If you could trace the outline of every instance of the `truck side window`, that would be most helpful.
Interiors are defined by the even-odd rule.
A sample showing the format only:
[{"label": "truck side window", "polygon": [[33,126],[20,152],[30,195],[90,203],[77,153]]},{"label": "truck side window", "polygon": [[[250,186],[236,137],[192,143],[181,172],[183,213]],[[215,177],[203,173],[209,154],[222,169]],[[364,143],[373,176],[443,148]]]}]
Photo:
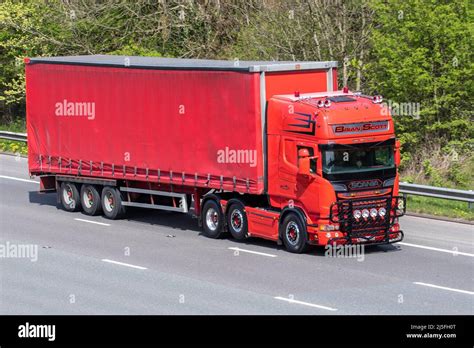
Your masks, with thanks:
[{"label": "truck side window", "polygon": [[[312,174],[316,174],[316,168],[317,164],[316,159],[312,158],[311,160],[310,158],[310,171]],[[313,157],[314,155],[314,148],[312,147],[302,146],[298,146],[297,149],[297,153],[298,153],[300,149],[307,149],[310,157]]]}]

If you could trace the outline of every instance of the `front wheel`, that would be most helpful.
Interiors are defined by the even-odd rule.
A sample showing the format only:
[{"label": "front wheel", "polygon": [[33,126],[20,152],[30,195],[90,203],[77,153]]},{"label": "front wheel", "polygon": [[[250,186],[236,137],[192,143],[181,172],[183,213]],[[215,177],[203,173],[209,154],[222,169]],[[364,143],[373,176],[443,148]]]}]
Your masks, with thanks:
[{"label": "front wheel", "polygon": [[302,253],[306,251],[308,247],[307,240],[307,232],[304,225],[299,216],[293,213],[289,213],[284,219],[281,228],[281,235],[285,246],[288,251],[294,253]]}]

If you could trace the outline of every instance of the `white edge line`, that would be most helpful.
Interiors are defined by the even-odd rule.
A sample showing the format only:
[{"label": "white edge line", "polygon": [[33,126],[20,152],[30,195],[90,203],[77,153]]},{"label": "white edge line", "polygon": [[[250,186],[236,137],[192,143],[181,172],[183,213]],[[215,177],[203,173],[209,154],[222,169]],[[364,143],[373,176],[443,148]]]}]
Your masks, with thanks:
[{"label": "white edge line", "polygon": [[39,184],[39,182],[34,180],[25,179],[14,177],[7,176],[1,175],[0,174],[0,178],[8,179],[13,180],[24,182]]},{"label": "white edge line", "polygon": [[425,286],[435,288],[451,291],[468,294],[470,295],[474,295],[474,292],[465,290],[451,288],[440,286],[437,285],[420,282],[414,282],[413,284]]},{"label": "white edge line", "polygon": [[461,255],[463,256],[474,257],[474,254],[466,253],[467,252],[462,252],[451,250],[425,246],[402,242],[398,242],[397,244],[413,247],[418,248],[436,251],[448,253],[452,254],[454,256]]},{"label": "white edge line", "polygon": [[74,218],[74,220],[84,222],[95,224],[101,225],[104,226],[110,226],[110,224],[106,223],[98,222],[84,219],[78,218]]},{"label": "white edge line", "polygon": [[120,265],[124,266],[138,269],[142,270],[146,270],[147,269],[146,267],[138,266],[130,264],[120,262],[108,259],[102,259],[101,261],[114,264]]},{"label": "white edge line", "polygon": [[243,252],[260,255],[262,256],[273,257],[277,257],[277,255],[265,253],[248,250],[242,249],[235,247],[230,247],[227,249],[242,252]]},{"label": "white edge line", "polygon": [[74,218],[74,220],[84,222],[95,224],[106,226],[110,226],[111,225],[107,223],[103,223],[94,221],[86,220],[87,219]]},{"label": "white edge line", "polygon": [[309,303],[292,299],[291,299],[278,296],[273,298],[275,299],[285,301],[290,303],[294,303],[302,305],[304,305],[321,309],[323,309],[331,311],[338,311],[336,310],[338,309],[325,306]]}]

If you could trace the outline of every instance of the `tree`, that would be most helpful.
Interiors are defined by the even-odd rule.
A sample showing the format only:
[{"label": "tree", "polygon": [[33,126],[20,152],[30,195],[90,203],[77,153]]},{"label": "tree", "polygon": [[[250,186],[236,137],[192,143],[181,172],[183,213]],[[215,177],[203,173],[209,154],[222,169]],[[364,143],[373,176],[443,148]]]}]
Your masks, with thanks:
[{"label": "tree", "polygon": [[412,115],[394,117],[404,146],[405,154],[416,154],[411,156],[405,156],[405,161],[415,160],[417,156],[432,157],[433,153],[421,153],[437,143],[447,152],[454,150],[472,156],[474,132],[472,116],[473,102],[474,64],[472,59],[473,29],[472,25],[473,13],[469,8],[469,0],[447,1],[421,0],[406,1],[400,0],[381,1],[377,0],[372,4],[375,11],[375,29],[372,34],[370,62],[366,68],[366,72],[370,91],[382,94],[391,101],[420,104],[419,118]]}]

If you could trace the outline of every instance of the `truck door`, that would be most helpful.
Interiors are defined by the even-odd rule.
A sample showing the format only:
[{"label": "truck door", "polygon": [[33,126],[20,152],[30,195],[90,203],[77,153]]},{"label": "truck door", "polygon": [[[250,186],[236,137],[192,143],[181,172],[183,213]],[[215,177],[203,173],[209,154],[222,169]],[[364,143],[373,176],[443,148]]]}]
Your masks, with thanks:
[{"label": "truck door", "polygon": [[290,200],[295,198],[297,178],[298,167],[297,166],[297,151],[296,142],[293,138],[281,137],[281,142],[280,146],[281,152],[281,156],[279,156],[279,182],[278,184],[280,196],[285,200],[286,199]]}]

